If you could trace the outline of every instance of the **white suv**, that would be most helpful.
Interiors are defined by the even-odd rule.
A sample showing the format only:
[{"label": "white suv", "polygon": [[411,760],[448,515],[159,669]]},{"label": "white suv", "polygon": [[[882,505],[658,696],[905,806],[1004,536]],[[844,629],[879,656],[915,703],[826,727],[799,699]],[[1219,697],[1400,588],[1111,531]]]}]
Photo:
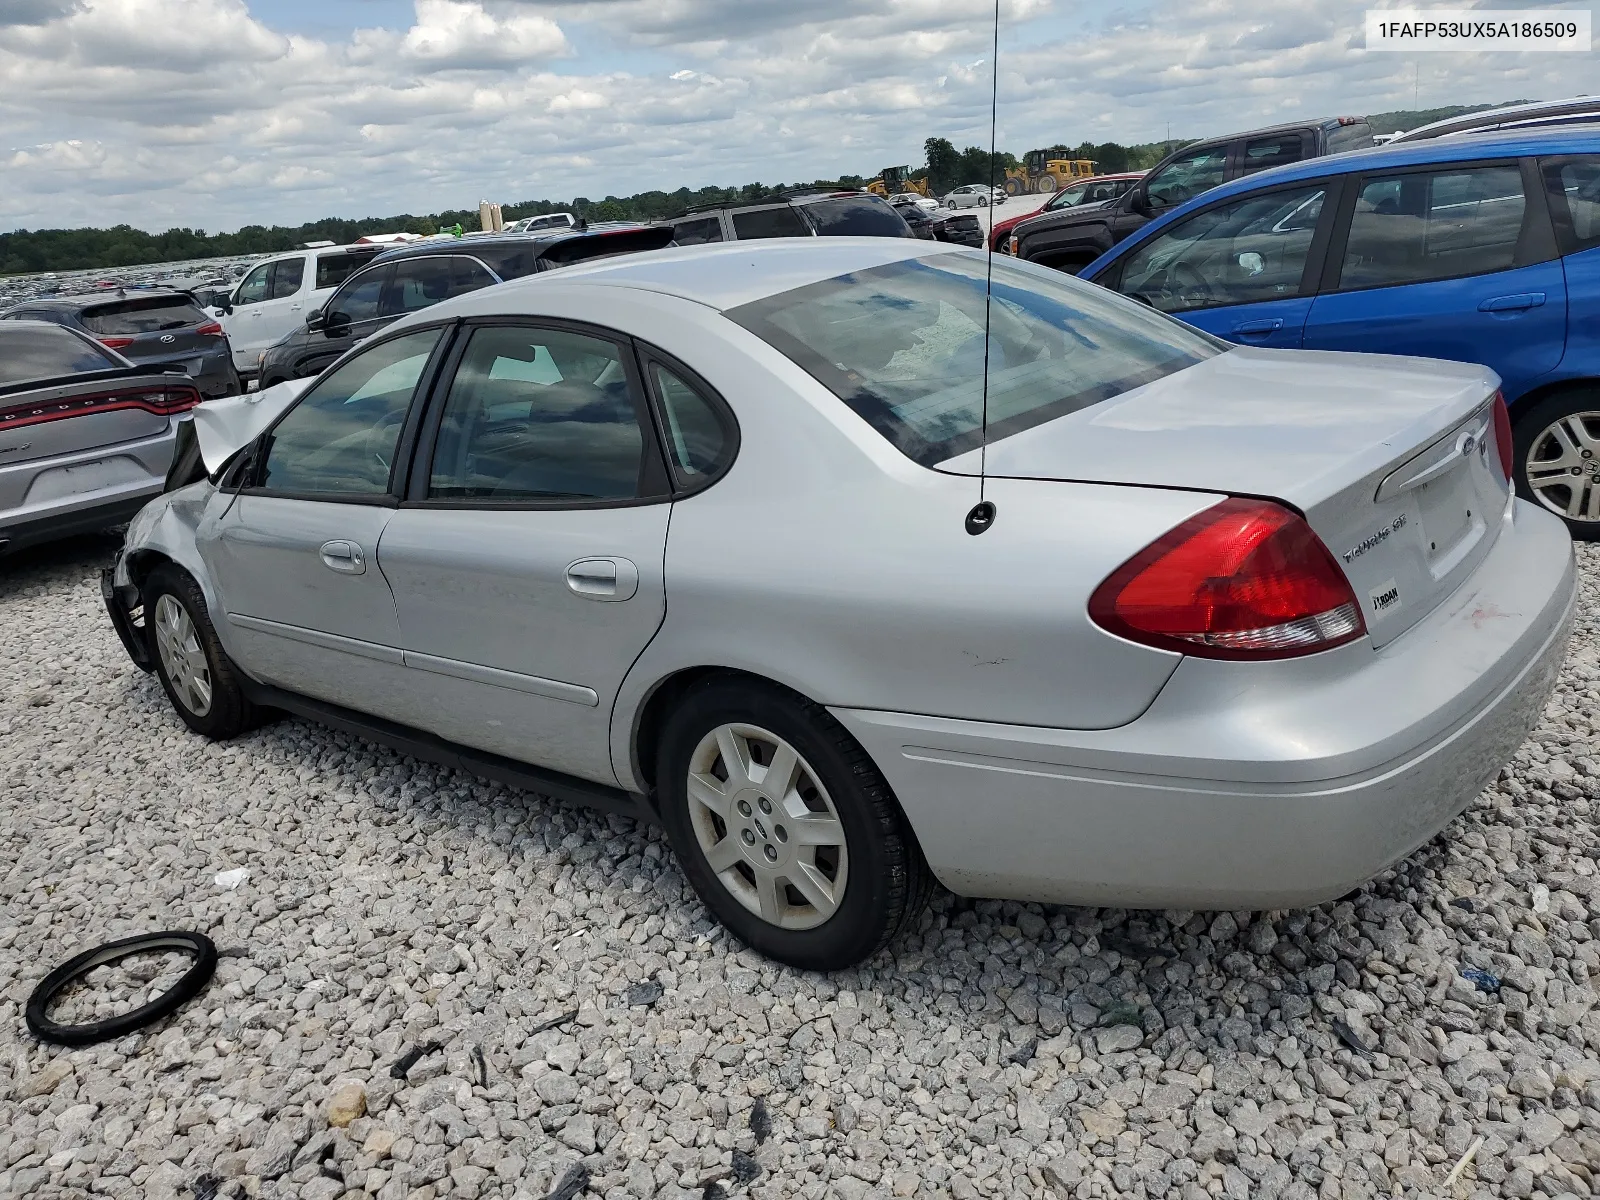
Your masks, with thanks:
[{"label": "white suv", "polygon": [[379,245],[350,245],[303,250],[278,256],[253,266],[243,277],[223,307],[220,319],[232,348],[235,368],[243,378],[254,377],[261,353],[297,327],[349,276],[387,247]]}]

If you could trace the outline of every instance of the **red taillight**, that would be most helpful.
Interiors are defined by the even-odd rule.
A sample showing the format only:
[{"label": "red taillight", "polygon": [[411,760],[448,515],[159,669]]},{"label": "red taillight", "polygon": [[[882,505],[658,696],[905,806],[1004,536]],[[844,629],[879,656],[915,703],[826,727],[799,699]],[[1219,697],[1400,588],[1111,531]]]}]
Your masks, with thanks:
[{"label": "red taillight", "polygon": [[224,331],[222,326],[217,322],[207,322],[197,327],[193,332],[198,335],[203,336],[221,336]]},{"label": "red taillight", "polygon": [[1179,525],[1123,565],[1098,587],[1088,603],[1091,619],[1111,633],[1148,645],[1195,656],[1234,659],[1284,658],[1321,651],[1357,639],[1367,632],[1359,603],[1332,555],[1301,517],[1273,502],[1231,497]]},{"label": "red taillight", "polygon": [[112,349],[119,349],[124,348],[132,344],[135,338],[126,336],[107,336],[98,339],[101,344]]},{"label": "red taillight", "polygon": [[1508,408],[1502,392],[1496,391],[1492,405],[1494,433],[1501,469],[1506,480],[1510,482],[1512,478],[1514,461],[1514,443]]},{"label": "red taillight", "polygon": [[0,429],[15,428],[101,412],[136,409],[162,416],[179,414],[195,407],[203,400],[199,391],[191,384],[170,384],[154,388],[143,388],[70,396],[46,403],[31,400],[0,406]]}]

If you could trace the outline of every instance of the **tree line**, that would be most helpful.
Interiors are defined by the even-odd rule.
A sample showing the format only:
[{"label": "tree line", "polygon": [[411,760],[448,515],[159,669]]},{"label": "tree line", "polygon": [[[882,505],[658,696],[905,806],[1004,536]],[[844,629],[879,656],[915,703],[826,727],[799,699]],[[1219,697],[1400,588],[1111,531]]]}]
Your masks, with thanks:
[{"label": "tree line", "polygon": [[[479,227],[476,208],[419,215],[406,213],[357,219],[326,218],[292,227],[249,225],[230,233],[208,233],[203,229],[177,228],[154,234],[125,224],[109,228],[20,230],[0,234],[0,275],[122,267],[216,257],[231,257],[291,250],[314,240],[346,244],[368,234],[396,232],[431,234],[458,224],[466,230]],[[610,195],[598,200],[581,196],[568,200],[530,200],[502,206],[505,220],[565,211],[589,221],[668,219],[696,206],[745,202],[769,198],[794,187],[822,186],[865,187],[871,177],[847,175],[834,179],[665,191],[652,190],[625,197]],[[1003,183],[1006,170],[1018,167],[1016,155],[970,146],[959,150],[945,138],[928,138],[924,145],[924,163],[909,172],[908,178],[927,182],[930,191],[939,196],[959,185],[988,182]],[[1094,160],[1099,174],[1147,169],[1188,139],[1123,146],[1113,142],[1054,148],[1063,157]],[[1376,133],[1401,129],[1491,106],[1477,105],[1379,114],[1369,117]]]}]

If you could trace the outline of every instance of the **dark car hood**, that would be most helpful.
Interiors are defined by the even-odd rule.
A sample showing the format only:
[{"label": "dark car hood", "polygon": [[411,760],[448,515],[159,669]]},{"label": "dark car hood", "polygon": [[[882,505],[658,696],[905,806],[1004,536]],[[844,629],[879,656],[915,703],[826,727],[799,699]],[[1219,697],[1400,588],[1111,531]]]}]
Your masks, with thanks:
[{"label": "dark car hood", "polygon": [[1093,222],[1107,212],[1114,209],[1120,198],[1083,204],[1064,209],[1027,216],[1011,228],[1015,234],[1025,230],[1030,232],[1047,229],[1064,228],[1075,224]]}]

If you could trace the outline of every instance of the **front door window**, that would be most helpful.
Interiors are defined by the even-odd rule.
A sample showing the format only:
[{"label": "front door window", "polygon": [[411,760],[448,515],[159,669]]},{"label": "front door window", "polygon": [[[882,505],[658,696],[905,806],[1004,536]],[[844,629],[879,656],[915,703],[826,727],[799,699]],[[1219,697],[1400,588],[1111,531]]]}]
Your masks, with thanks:
[{"label": "front door window", "polygon": [[1184,153],[1151,176],[1146,190],[1151,204],[1158,208],[1172,207],[1185,202],[1192,197],[1221,184],[1224,180],[1227,157],[1227,146],[1215,146]]}]

